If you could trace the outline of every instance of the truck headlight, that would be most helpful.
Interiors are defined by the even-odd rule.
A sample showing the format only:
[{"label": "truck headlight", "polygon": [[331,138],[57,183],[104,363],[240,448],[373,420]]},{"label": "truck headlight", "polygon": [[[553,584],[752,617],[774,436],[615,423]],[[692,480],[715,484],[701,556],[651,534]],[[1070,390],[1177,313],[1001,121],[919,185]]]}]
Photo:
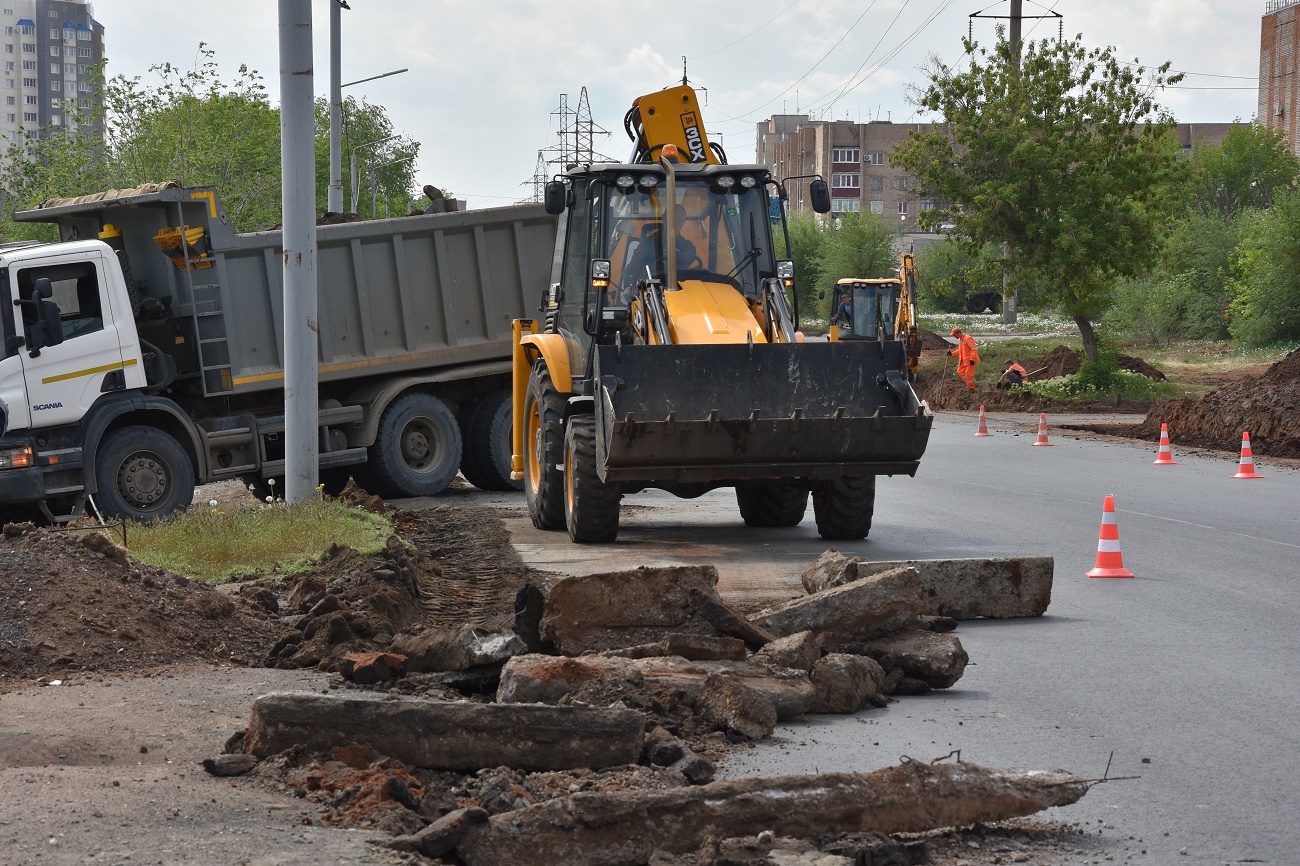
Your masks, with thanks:
[{"label": "truck headlight", "polygon": [[15,468],[26,468],[33,465],[33,453],[31,447],[27,445],[13,445],[11,446],[0,446],[0,470]]}]

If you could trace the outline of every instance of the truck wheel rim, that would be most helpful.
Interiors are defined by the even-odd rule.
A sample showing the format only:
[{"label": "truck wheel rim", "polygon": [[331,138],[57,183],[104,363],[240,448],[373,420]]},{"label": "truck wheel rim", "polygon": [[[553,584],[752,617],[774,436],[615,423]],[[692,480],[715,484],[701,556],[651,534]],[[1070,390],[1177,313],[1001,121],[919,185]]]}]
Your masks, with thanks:
[{"label": "truck wheel rim", "polygon": [[436,462],[434,458],[439,449],[437,445],[439,440],[436,433],[428,419],[416,418],[406,425],[401,435],[401,453],[404,461],[412,470],[422,472],[428,471]]},{"label": "truck wheel rim", "polygon": [[117,478],[119,492],[127,503],[143,510],[149,510],[157,506],[168,492],[168,479],[166,466],[157,459],[156,455],[148,452],[136,452],[122,462]]}]

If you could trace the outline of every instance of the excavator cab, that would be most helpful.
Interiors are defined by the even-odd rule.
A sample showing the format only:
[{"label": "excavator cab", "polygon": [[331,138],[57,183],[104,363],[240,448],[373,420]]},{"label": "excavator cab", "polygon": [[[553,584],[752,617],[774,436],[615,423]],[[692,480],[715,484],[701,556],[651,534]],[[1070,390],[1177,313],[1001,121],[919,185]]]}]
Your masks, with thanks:
[{"label": "excavator cab", "polygon": [[842,340],[895,340],[894,330],[900,296],[900,283],[896,280],[876,280],[842,279],[837,282],[832,298],[832,308],[835,312],[834,323],[838,330],[837,339]]}]

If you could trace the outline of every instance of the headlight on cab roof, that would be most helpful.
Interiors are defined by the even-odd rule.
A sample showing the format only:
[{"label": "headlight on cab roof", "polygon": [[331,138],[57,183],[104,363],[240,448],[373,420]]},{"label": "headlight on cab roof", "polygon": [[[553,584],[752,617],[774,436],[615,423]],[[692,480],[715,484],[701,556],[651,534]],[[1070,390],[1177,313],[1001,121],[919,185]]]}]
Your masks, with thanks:
[{"label": "headlight on cab roof", "polygon": [[722,175],[716,179],[716,184],[723,189],[729,189],[734,186],[736,181],[735,178],[729,175]]},{"label": "headlight on cab roof", "polygon": [[756,184],[756,179],[747,175],[740,178],[740,183],[743,188],[748,189],[754,187]]},{"label": "headlight on cab roof", "polygon": [[618,187],[622,189],[627,189],[633,186],[635,181],[633,176],[625,173],[617,176],[615,182]]}]

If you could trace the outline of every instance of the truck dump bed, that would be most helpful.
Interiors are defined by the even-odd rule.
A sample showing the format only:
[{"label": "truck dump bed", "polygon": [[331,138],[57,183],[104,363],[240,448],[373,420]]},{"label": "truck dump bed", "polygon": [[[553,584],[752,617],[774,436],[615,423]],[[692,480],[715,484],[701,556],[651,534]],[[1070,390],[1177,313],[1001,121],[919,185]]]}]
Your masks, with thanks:
[{"label": "truck dump bed", "polygon": [[[548,282],[557,222],[538,204],[424,215],[317,227],[317,256],[320,374],[321,382],[412,370],[500,362],[502,373],[509,369],[513,320],[535,309]],[[168,188],[149,192],[51,202],[45,207],[13,214],[16,220],[58,223],[62,240],[101,237],[119,252],[133,297],[140,337],[174,355],[181,374],[198,380],[203,395],[235,394],[282,387],[282,237],[279,231],[235,234],[213,188]]]}]

